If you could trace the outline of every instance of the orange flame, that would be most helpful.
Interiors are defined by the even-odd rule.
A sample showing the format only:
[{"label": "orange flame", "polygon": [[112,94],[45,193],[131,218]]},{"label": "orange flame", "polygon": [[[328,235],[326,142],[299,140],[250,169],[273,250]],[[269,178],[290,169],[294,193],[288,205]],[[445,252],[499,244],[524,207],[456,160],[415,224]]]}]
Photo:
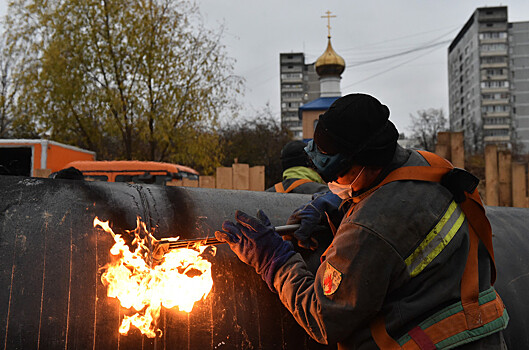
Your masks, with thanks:
[{"label": "orange flame", "polygon": [[[130,231],[125,231],[135,236],[130,246],[135,247],[132,252],[122,236],[114,233],[107,222],[102,222],[96,217],[93,223],[94,227],[98,226],[113,236],[115,243],[109,252],[119,258],[103,267],[102,282],[107,288],[107,297],[118,298],[122,307],[129,309],[133,308],[137,312],[131,316],[125,316],[119,329],[120,334],[127,334],[132,324],[151,339],[163,333],[157,326],[162,306],[166,308],[178,307],[180,311],[191,312],[195,302],[206,298],[212,288],[211,263],[202,258],[201,254],[207,248],[203,246],[196,247],[198,250],[185,248],[171,250],[165,254],[161,263],[155,266],[150,266],[146,261],[150,261],[150,249],[147,247],[157,240],[147,230],[145,225],[138,217],[136,230]],[[140,233],[144,233],[144,238],[140,238]]]}]

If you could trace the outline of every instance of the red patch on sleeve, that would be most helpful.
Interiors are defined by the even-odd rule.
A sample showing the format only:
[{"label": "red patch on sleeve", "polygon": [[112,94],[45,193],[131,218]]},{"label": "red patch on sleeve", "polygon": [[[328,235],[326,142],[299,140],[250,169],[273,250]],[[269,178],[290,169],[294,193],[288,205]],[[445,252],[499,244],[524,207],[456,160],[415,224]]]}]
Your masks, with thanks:
[{"label": "red patch on sleeve", "polygon": [[342,273],[335,268],[328,262],[326,262],[326,266],[323,280],[322,285],[323,291],[326,296],[334,294],[338,288],[341,282],[342,278]]}]

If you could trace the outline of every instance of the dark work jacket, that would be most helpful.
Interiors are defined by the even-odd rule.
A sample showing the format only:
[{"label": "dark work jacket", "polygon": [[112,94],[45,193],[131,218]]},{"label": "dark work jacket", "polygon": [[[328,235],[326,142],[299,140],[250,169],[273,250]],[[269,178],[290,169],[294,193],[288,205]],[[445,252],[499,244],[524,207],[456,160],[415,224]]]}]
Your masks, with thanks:
[{"label": "dark work jacket", "polygon": [[[388,332],[393,338],[397,339],[428,317],[447,306],[460,301],[460,282],[466,262],[469,246],[469,237],[467,220],[462,221],[449,242],[418,274],[412,276],[412,270],[417,264],[408,265],[408,260],[414,256],[419,246],[441,219],[451,212],[449,208],[459,210],[459,205],[454,203],[452,194],[439,183],[412,181],[398,181],[389,183],[377,189],[356,204],[350,216],[342,220],[325,260],[314,275],[307,268],[300,254],[293,255],[277,272],[274,279],[274,286],[284,304],[291,312],[297,321],[316,341],[326,344],[338,344],[338,349],[378,349],[371,336],[369,325],[379,313],[384,315]],[[380,182],[390,171],[403,166],[429,165],[418,152],[404,149],[398,146],[392,162],[381,174],[373,186]],[[479,267],[480,291],[490,288],[490,260],[484,247],[480,242],[479,253]],[[456,220],[450,217],[450,226]]]}]

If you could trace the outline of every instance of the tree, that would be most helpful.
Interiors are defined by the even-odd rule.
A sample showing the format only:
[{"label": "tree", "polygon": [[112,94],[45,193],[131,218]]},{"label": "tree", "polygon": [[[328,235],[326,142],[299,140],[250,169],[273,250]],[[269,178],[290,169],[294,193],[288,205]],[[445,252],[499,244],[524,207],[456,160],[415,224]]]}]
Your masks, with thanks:
[{"label": "tree", "polygon": [[12,51],[21,56],[21,63],[15,68],[21,90],[17,97],[17,118],[20,124],[33,125],[39,135],[95,151],[100,159],[130,159],[164,161],[188,161],[190,166],[216,166],[219,161],[215,143],[210,143],[220,114],[234,111],[242,80],[232,74],[234,61],[226,56],[225,49],[221,44],[222,29],[217,33],[207,29],[201,23],[198,8],[187,1],[167,0],[52,0],[44,2],[37,0],[15,0],[10,3],[7,19],[8,36]]},{"label": "tree", "polygon": [[432,108],[427,110],[420,110],[417,112],[417,116],[410,114],[412,125],[408,128],[411,132],[411,137],[417,139],[420,148],[430,151],[434,151],[437,139],[438,132],[447,131],[447,120],[442,109],[436,109]]},{"label": "tree", "polygon": [[220,138],[224,157],[222,161],[223,166],[231,166],[236,158],[239,163],[247,163],[251,166],[261,165],[265,165],[265,186],[267,188],[280,181],[282,177],[282,170],[280,158],[281,150],[285,144],[291,140],[292,136],[290,131],[282,126],[273,116],[268,106],[265,109],[259,112],[255,119],[243,121],[242,123],[234,123],[226,125],[220,132]]},{"label": "tree", "polygon": [[464,129],[465,137],[465,150],[468,154],[473,155],[478,154],[482,154],[484,150],[483,137],[483,128],[482,121],[478,119],[474,118],[470,118],[467,122]]},{"label": "tree", "polygon": [[[0,36],[0,138],[8,138],[13,132],[13,113],[14,101],[17,90],[16,82],[13,79],[13,67],[17,58],[10,53],[5,41],[6,37],[3,33]],[[23,136],[28,137],[28,134]]]}]

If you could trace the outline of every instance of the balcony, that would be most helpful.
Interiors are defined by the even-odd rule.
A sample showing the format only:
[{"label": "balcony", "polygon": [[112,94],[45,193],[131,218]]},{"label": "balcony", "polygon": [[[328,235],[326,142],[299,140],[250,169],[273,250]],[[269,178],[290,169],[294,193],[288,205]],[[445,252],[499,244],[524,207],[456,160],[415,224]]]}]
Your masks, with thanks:
[{"label": "balcony", "polygon": [[481,69],[492,68],[507,68],[508,66],[507,62],[500,62],[496,63],[481,63],[480,66]]},{"label": "balcony", "polygon": [[284,83],[301,83],[303,82],[303,78],[301,77],[282,77],[281,80]]},{"label": "balcony", "polygon": [[283,112],[298,112],[299,108],[300,107],[285,107],[280,110]]},{"label": "balcony", "polygon": [[505,93],[509,92],[509,87],[486,87],[488,88],[482,87],[481,90],[482,93]]},{"label": "balcony", "polygon": [[484,57],[501,56],[506,56],[507,54],[507,50],[499,50],[495,51],[480,51],[480,57]]},{"label": "balcony", "polygon": [[508,75],[504,74],[499,75],[493,75],[481,74],[481,81],[496,81],[500,80],[503,81],[508,80]]},{"label": "balcony", "polygon": [[282,102],[287,103],[291,102],[302,103],[303,100],[302,97],[303,96],[293,97],[282,96],[281,101]]},{"label": "balcony", "polygon": [[482,99],[482,106],[495,105],[507,105],[509,104],[509,100],[507,99]]},{"label": "balcony", "polygon": [[304,63],[304,59],[302,55],[294,55],[290,58],[287,57],[289,56],[281,56],[280,63],[283,65],[294,64],[292,65],[298,64],[302,64]]},{"label": "balcony", "polygon": [[506,135],[508,136],[486,136],[483,138],[484,142],[496,143],[499,142],[510,142],[510,136]]},{"label": "balcony", "polygon": [[303,92],[303,87],[301,85],[298,87],[286,87],[282,86],[281,88],[281,92]]},{"label": "balcony", "polygon": [[489,125],[485,124],[484,126],[483,124],[483,129],[486,130],[506,130],[510,129],[510,125],[508,124],[491,124]]},{"label": "balcony", "polygon": [[510,112],[508,111],[504,111],[502,112],[482,112],[483,119],[484,118],[494,118],[492,117],[499,118],[509,118],[510,114]]},{"label": "balcony", "polygon": [[503,43],[507,44],[508,43],[508,39],[506,38],[484,38],[479,40],[479,44],[490,44]]}]

